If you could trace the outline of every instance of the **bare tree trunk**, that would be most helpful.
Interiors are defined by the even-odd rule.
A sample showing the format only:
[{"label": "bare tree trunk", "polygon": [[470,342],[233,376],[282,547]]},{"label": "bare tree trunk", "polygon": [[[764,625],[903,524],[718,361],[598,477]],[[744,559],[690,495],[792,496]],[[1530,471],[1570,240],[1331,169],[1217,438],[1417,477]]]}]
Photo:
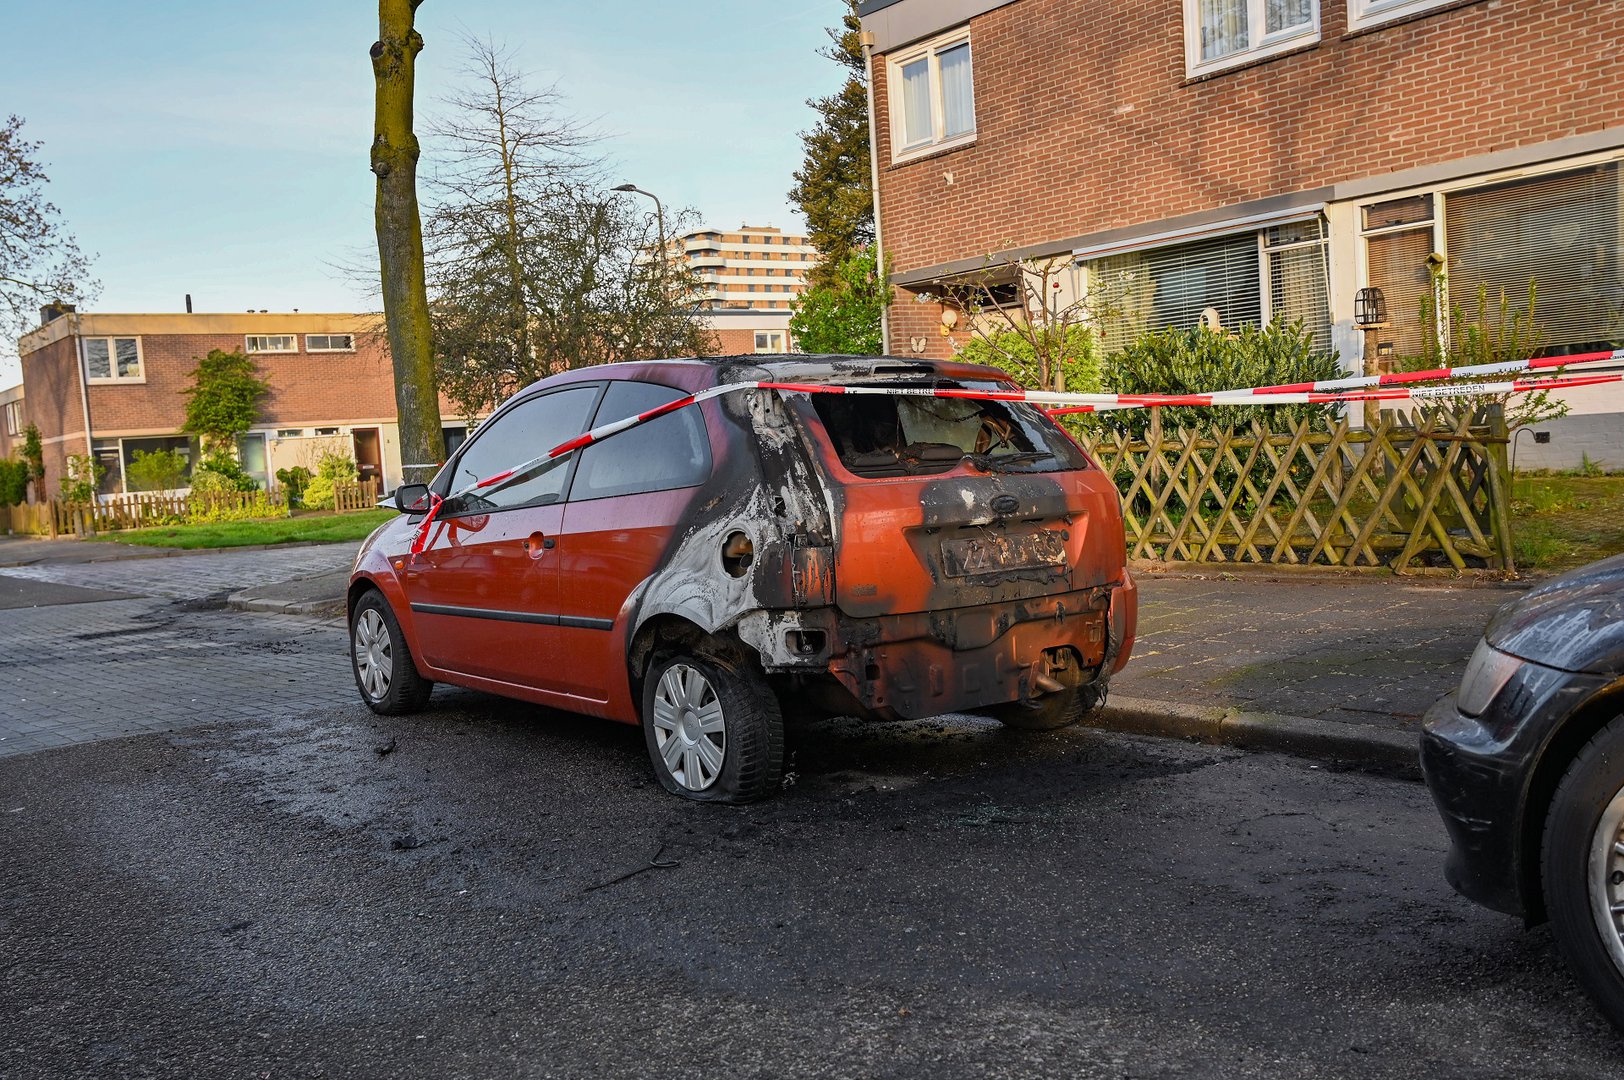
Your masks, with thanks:
[{"label": "bare tree trunk", "polygon": [[395,379],[400,446],[407,482],[427,482],[433,469],[411,468],[441,462],[445,455],[433,361],[431,329],[425,279],[424,248],[416,191],[416,169],[420,146],[413,132],[414,59],[424,45],[412,22],[421,0],[379,0],[379,39],[370,50],[376,85],[375,135],[371,150],[371,168],[378,178],[375,216],[386,321]]}]

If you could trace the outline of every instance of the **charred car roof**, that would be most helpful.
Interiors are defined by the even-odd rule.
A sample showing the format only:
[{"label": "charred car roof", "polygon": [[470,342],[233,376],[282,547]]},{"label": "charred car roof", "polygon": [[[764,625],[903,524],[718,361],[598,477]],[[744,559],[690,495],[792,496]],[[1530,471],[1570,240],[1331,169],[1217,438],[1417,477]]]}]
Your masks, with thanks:
[{"label": "charred car roof", "polygon": [[997,369],[968,363],[885,356],[790,354],[742,354],[738,355],[621,362],[573,369],[529,385],[521,394],[541,386],[607,379],[645,379],[675,384],[691,391],[727,384],[760,381],[810,383],[872,382],[893,380],[944,379],[955,381],[1009,381],[1008,374]]}]

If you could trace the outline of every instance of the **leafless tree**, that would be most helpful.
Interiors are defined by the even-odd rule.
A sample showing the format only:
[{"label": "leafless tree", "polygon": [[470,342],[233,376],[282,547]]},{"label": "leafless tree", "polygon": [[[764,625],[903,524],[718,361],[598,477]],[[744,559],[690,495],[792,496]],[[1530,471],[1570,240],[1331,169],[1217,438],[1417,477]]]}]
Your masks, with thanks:
[{"label": "leafless tree", "polygon": [[1098,316],[1071,281],[1075,270],[1068,256],[1022,259],[989,255],[983,268],[942,285],[939,294],[924,299],[941,299],[952,314],[944,328],[950,337],[966,339],[961,351],[969,359],[1002,367],[1028,387],[1057,391],[1098,389],[1099,367],[1095,338]]},{"label": "leafless tree", "polygon": [[[426,231],[436,353],[442,387],[467,417],[485,412],[518,387],[554,372],[602,362],[709,351],[711,338],[691,306],[696,284],[685,263],[668,257],[675,245],[636,204],[609,190],[591,134],[564,113],[557,89],[532,90],[507,51],[490,42],[470,39],[464,87],[446,100],[446,113],[433,127],[432,155],[436,161]],[[676,229],[688,216],[675,215]]]},{"label": "leafless tree", "polygon": [[64,226],[58,209],[43,197],[48,179],[37,158],[41,144],[22,137],[23,120],[12,114],[0,127],[0,331],[10,340],[35,324],[40,306],[57,301],[84,303],[97,292],[99,285],[90,278],[88,261]]}]

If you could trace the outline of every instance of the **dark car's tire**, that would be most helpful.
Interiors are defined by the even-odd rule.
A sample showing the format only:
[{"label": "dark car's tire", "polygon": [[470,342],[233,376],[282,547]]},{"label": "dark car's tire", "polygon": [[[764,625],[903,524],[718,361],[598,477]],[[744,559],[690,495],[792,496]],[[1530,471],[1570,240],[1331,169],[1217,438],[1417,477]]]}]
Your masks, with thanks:
[{"label": "dark car's tire", "polygon": [[1603,909],[1624,903],[1624,855],[1617,846],[1624,842],[1624,715],[1613,720],[1579,752],[1562,779],[1551,804],[1542,842],[1541,879],[1547,910],[1559,949],[1599,1008],[1615,1026],[1624,1031],[1624,914],[1610,914]]},{"label": "dark car's tire", "polygon": [[402,715],[420,710],[428,700],[434,684],[418,672],[397,619],[385,598],[376,590],[365,593],[355,604],[350,615],[350,657],[357,687],[364,701],[373,712],[383,715]]},{"label": "dark car's tire", "polygon": [[1034,702],[1015,702],[988,707],[980,711],[1013,729],[1027,731],[1052,731],[1075,725],[1102,703],[1104,694],[1098,685],[1089,684],[1047,694]]},{"label": "dark car's tire", "polygon": [[655,655],[643,684],[643,729],[651,763],[658,780],[667,791],[696,801],[742,803],[764,798],[778,788],[783,768],[783,723],[779,704],[763,678],[747,663],[686,652]]}]

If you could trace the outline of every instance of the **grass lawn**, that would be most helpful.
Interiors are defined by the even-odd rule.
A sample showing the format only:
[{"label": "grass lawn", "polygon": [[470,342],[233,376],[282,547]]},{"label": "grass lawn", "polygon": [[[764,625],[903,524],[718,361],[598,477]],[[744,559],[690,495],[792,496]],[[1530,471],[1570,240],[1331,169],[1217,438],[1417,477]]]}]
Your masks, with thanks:
[{"label": "grass lawn", "polygon": [[1516,560],[1521,570],[1562,571],[1624,551],[1624,475],[1587,476],[1573,475],[1519,476],[1514,484],[1513,523]]},{"label": "grass lawn", "polygon": [[93,540],[137,545],[193,549],[206,548],[223,548],[308,541],[329,542],[360,541],[381,523],[398,515],[392,510],[372,510],[341,515],[326,513],[303,514],[288,518],[190,525],[164,526],[99,534]]}]

